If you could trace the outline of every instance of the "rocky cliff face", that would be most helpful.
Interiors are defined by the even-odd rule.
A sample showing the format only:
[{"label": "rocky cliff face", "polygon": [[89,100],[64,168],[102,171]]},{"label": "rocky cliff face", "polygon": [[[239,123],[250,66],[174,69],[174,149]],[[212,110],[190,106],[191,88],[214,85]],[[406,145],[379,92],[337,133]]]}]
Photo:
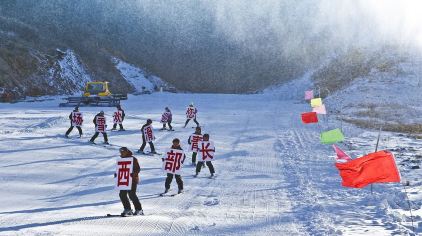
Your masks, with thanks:
[{"label": "rocky cliff face", "polygon": [[87,81],[97,80],[102,81],[110,81],[114,92],[133,92],[135,88],[126,81],[115,67],[112,61],[112,54],[101,52],[94,56],[95,60],[91,60],[92,57],[83,58],[84,54],[79,54],[74,50],[69,48],[66,44],[57,41],[53,39],[44,37],[43,34],[36,29],[16,19],[4,17],[0,17],[0,87],[18,91],[19,95],[26,96],[76,94],[80,92]]}]

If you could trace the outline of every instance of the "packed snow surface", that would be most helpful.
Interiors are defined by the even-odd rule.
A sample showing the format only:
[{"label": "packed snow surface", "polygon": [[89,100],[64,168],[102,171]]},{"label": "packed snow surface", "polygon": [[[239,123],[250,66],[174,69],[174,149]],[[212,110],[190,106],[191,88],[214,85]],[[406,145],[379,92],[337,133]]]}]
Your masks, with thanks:
[{"label": "packed snow surface", "polygon": [[[369,187],[362,189],[349,189],[341,187],[341,180],[335,167],[332,148],[318,143],[321,130],[341,126],[332,116],[318,125],[303,125],[300,121],[300,112],[310,111],[309,104],[287,99],[274,91],[270,93],[249,95],[179,94],[155,93],[151,95],[131,96],[123,104],[127,116],[124,124],[126,132],[109,132],[109,141],[115,146],[103,147],[101,134],[96,141],[99,145],[90,145],[86,142],[94,134],[93,117],[100,109],[104,109],[109,122],[114,108],[81,108],[84,115],[84,137],[80,140],[75,129],[68,140],[63,136],[69,125],[68,116],[71,110],[58,107],[59,99],[32,103],[0,104],[0,111],[0,169],[0,235],[362,235],[414,235],[422,233],[422,214],[421,171],[404,164],[406,156],[422,155],[421,143],[409,138],[383,132],[380,147],[391,149],[396,155],[403,179],[409,181],[410,185],[406,187],[410,200],[415,230],[412,229],[408,202],[401,184],[374,184],[372,195]],[[165,175],[161,169],[161,156],[137,156],[141,165],[140,182],[137,191],[146,216],[124,218],[106,218],[106,213],[118,214],[123,210],[117,192],[113,189],[114,181],[113,176],[119,146],[126,146],[135,152],[141,145],[140,127],[149,118],[153,119],[156,139],[155,144],[159,153],[170,147],[173,137],[183,140],[182,147],[187,150],[187,139],[193,131],[194,122],[183,128],[185,109],[192,101],[198,109],[198,120],[203,127],[203,133],[209,133],[216,146],[216,157],[214,163],[217,177],[210,180],[208,168],[203,169],[198,178],[193,178],[194,171],[188,152],[182,174],[186,193],[173,197],[158,197],[164,189]],[[347,141],[342,146],[353,158],[374,151],[377,132],[361,130],[342,124]],[[167,105],[172,111],[174,132],[159,131],[161,114]],[[173,179],[171,192],[177,191],[177,185]]]}]

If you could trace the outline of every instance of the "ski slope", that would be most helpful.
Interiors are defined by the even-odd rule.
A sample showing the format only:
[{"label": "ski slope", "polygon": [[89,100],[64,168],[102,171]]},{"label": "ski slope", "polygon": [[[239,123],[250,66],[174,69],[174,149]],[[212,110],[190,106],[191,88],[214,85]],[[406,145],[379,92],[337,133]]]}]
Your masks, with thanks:
[{"label": "ski slope", "polygon": [[[71,110],[58,107],[59,100],[32,103],[0,104],[0,115],[0,235],[363,235],[388,235],[395,234],[410,235],[422,232],[422,214],[421,171],[410,172],[411,185],[408,189],[412,203],[416,232],[412,233],[407,205],[400,184],[374,185],[374,194],[368,189],[346,189],[341,187],[341,180],[334,166],[332,147],[319,144],[319,132],[324,128],[338,125],[334,119],[317,126],[305,126],[300,123],[299,114],[310,109],[308,105],[294,100],[284,100],[276,93],[247,95],[178,94],[157,93],[150,95],[132,96],[122,104],[127,116],[124,124],[126,132],[109,132],[109,142],[117,146],[106,147],[86,144],[94,132],[92,120],[96,113],[104,109],[110,126],[113,108],[81,108],[84,115],[84,137],[80,140],[75,129],[71,135],[71,139],[65,139],[64,134],[70,124],[67,118]],[[184,130],[185,108],[192,101],[198,109],[198,120],[203,127],[203,133],[209,133],[216,146],[216,158],[214,162],[217,178],[210,180],[208,168],[203,169],[198,178],[193,178],[194,169],[190,164],[189,153],[182,174],[186,193],[173,197],[158,197],[164,189],[165,174],[161,171],[161,158],[157,156],[137,156],[141,166],[140,181],[137,192],[146,215],[127,218],[106,218],[107,213],[118,214],[123,210],[117,193],[113,188],[114,181],[113,176],[119,146],[126,146],[135,152],[141,145],[140,127],[149,118],[153,119],[157,139],[154,143],[159,153],[170,147],[173,138],[180,138],[183,142],[182,148],[187,149],[187,139],[194,130],[192,121]],[[356,129],[342,124],[346,135],[354,136],[347,144],[354,147],[355,157],[374,148],[376,133]],[[159,131],[161,114],[167,105],[173,111],[174,132]],[[402,141],[415,142],[398,138],[390,144],[396,145]],[[171,192],[177,191],[177,185],[173,179]],[[96,141],[99,145],[103,142],[101,134]]]}]

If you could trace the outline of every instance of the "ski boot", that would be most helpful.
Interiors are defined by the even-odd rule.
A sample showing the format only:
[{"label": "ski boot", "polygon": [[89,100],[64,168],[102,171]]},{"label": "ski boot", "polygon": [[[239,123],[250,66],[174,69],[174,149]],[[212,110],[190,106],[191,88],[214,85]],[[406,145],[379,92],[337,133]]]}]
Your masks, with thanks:
[{"label": "ski boot", "polygon": [[136,211],[132,214],[135,215],[144,215],[144,213],[142,209],[140,210],[134,210]]},{"label": "ski boot", "polygon": [[133,213],[131,209],[125,209],[121,214],[121,216],[128,216],[133,215]]},{"label": "ski boot", "polygon": [[146,153],[142,150],[140,149],[136,152],[139,154],[144,154]]}]

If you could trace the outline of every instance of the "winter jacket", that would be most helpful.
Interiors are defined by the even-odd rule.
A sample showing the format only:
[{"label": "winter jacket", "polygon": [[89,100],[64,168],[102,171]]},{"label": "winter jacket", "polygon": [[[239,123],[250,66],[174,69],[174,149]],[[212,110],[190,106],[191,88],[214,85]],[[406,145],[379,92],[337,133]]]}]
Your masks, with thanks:
[{"label": "winter jacket", "polygon": [[96,126],[97,126],[96,119],[98,117],[104,117],[104,115],[102,115],[98,114],[94,117],[93,122],[95,125]]},{"label": "winter jacket", "polygon": [[[191,136],[193,135],[189,136],[188,140],[188,144],[191,144]],[[201,132],[199,132],[199,133],[195,131],[193,134],[197,135],[201,135]]]},{"label": "winter jacket", "polygon": [[[172,147],[172,149],[183,150],[180,146],[178,147],[176,147],[172,145],[171,149]],[[183,164],[185,160],[186,156],[185,153],[181,162]]]},{"label": "winter jacket", "polygon": [[[133,181],[137,184],[139,183],[139,179],[140,167],[139,163],[136,157],[132,156],[129,157],[132,157],[134,161],[133,166],[133,173],[131,173],[131,175],[133,179]],[[121,157],[124,158],[130,158],[128,157]]]},{"label": "winter jacket", "polygon": [[123,121],[125,117],[125,113],[123,109],[119,109],[117,110],[122,112],[122,121]]}]

